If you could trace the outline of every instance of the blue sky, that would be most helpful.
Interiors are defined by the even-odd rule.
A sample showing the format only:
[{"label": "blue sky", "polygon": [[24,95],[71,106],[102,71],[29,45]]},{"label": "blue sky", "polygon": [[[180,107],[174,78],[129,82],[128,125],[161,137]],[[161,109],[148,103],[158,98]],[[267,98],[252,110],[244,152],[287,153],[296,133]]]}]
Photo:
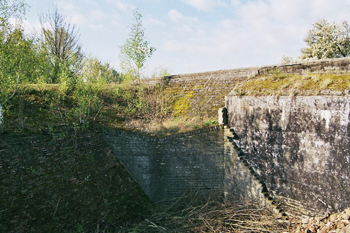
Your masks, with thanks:
[{"label": "blue sky", "polygon": [[132,22],[133,12],[137,7],[143,16],[143,22],[145,29],[145,34],[152,46],[157,47],[156,51],[148,62],[145,71],[145,75],[151,75],[157,67],[166,68],[173,74],[200,72],[255,66],[271,65],[279,63],[283,55],[297,58],[300,54],[300,49],[305,46],[303,39],[316,21],[323,18],[332,21],[350,20],[350,0],[25,0],[31,6],[26,16],[26,30],[37,31],[40,27],[38,15],[52,10],[54,4],[79,30],[82,47],[85,52],[105,62],[109,62],[119,71],[119,47],[126,41]]}]

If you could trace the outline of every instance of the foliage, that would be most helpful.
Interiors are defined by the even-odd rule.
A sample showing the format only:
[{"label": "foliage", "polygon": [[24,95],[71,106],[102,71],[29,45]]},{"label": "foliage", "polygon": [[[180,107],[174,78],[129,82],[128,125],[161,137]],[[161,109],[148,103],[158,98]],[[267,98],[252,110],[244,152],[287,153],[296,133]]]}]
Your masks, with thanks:
[{"label": "foliage", "polygon": [[84,59],[84,61],[83,66],[81,71],[80,74],[82,78],[85,82],[96,83],[101,82],[110,83],[121,82],[121,78],[117,72],[117,71],[112,68],[109,63],[103,63],[96,58],[92,57]]},{"label": "foliage", "polygon": [[6,30],[11,29],[11,28],[7,26],[10,24],[9,19],[12,17],[18,19],[22,19],[25,14],[27,10],[27,5],[24,1],[20,0],[15,0],[11,1],[5,0],[1,0],[0,3],[0,19],[2,30],[5,28]]},{"label": "foliage", "polygon": [[100,111],[102,107],[103,102],[100,97],[102,92],[105,88],[105,81],[100,79],[100,82],[94,83],[86,83],[80,79],[77,84],[77,86],[74,92],[74,102],[73,115],[79,119],[79,124],[86,123],[91,116],[91,114],[94,110],[96,116]]},{"label": "foliage", "polygon": [[145,38],[143,25],[142,24],[142,15],[136,9],[134,12],[134,21],[128,37],[124,44],[120,48],[120,54],[119,54],[121,62],[121,67],[124,73],[132,77],[133,80],[137,79],[140,80],[145,63],[147,59],[151,57],[156,48],[151,46],[150,45],[149,41]]},{"label": "foliage", "polygon": [[339,24],[335,22],[331,23],[324,19],[322,19],[315,23],[312,28],[308,33],[304,40],[308,47],[302,49],[302,59],[322,59],[337,58],[346,57],[350,55],[350,26],[348,22],[344,21]]},{"label": "foliage", "polygon": [[153,78],[162,77],[169,76],[171,75],[170,71],[166,68],[161,66],[159,66],[155,68],[153,72],[151,77]]},{"label": "foliage", "polygon": [[[3,111],[6,106],[7,100],[11,98],[16,92],[19,83],[23,81],[23,74],[29,67],[25,65],[31,53],[31,41],[26,39],[21,28],[20,21],[25,13],[28,6],[21,1],[15,1],[11,2],[4,0],[0,2],[0,126],[2,131],[3,119]],[[9,21],[11,17],[18,20],[17,24],[13,24]]]},{"label": "foliage", "polygon": [[65,22],[65,17],[60,13],[55,6],[53,14],[48,13],[47,15],[41,15],[40,20],[42,28],[43,42],[42,48],[45,49],[51,61],[53,69],[52,83],[56,83],[58,81],[58,77],[59,71],[61,67],[67,65],[71,72],[76,74],[81,70],[82,66],[84,55],[81,50],[81,47],[79,43],[79,36],[76,30],[75,31],[75,26]]}]

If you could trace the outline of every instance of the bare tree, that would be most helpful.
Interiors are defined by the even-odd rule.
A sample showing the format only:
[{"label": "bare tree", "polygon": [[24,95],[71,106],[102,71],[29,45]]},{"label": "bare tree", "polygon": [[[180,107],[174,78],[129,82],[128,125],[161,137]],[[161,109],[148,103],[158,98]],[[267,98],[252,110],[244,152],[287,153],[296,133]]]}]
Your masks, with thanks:
[{"label": "bare tree", "polygon": [[54,7],[54,12],[43,15],[39,17],[42,28],[43,40],[44,48],[46,48],[49,55],[54,66],[56,70],[56,76],[57,74],[57,69],[63,64],[68,65],[69,69],[75,74],[82,68],[82,62],[84,58],[84,55],[81,50],[81,46],[79,43],[79,39],[80,37],[74,25],[66,22],[66,18],[58,11],[57,7]]}]

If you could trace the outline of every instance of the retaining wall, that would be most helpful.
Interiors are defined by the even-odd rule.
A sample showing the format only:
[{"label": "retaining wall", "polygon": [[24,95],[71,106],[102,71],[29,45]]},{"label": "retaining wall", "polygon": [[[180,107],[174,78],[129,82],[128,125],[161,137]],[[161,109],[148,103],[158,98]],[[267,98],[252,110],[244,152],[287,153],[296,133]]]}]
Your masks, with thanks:
[{"label": "retaining wall", "polygon": [[229,126],[233,128],[238,137],[237,144],[247,156],[248,163],[253,167],[266,183],[268,187],[274,194],[301,201],[306,207],[316,209],[320,211],[340,211],[350,206],[350,156],[349,152],[350,138],[350,96],[304,96],[288,97],[284,96],[276,97],[271,96],[261,97],[248,97],[228,96],[226,102],[229,119]]}]

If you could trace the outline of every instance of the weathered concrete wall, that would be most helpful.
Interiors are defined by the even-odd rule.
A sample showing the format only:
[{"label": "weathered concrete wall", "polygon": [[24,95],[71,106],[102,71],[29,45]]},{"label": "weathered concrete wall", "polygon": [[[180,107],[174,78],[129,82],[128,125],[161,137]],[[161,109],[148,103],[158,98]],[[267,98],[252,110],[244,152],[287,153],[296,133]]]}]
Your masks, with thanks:
[{"label": "weathered concrete wall", "polygon": [[223,130],[221,126],[217,126],[209,128],[193,131],[160,138],[141,135],[135,133],[109,129],[104,131],[104,137],[113,149],[113,152],[118,159],[125,167],[131,175],[139,184],[146,194],[155,202],[160,202],[164,201],[169,202],[176,200],[186,192],[192,191],[207,194],[215,192],[219,192],[223,195],[224,169],[224,143]]},{"label": "weathered concrete wall", "polygon": [[233,127],[239,138],[238,145],[248,157],[247,161],[263,179],[268,187],[274,194],[298,200],[308,207],[320,210],[327,210],[338,211],[350,206],[350,156],[349,152],[350,120],[350,96],[317,96],[275,97],[271,96],[263,97],[248,97],[228,96],[226,102],[229,118],[229,126]]},{"label": "weathered concrete wall", "polygon": [[219,126],[217,126],[212,128],[194,131],[183,134],[175,135],[159,139],[160,152],[163,156],[164,182],[165,196],[167,200],[175,200],[182,195],[184,191],[207,195],[214,194],[223,195],[224,165],[224,144],[223,129]]},{"label": "weathered concrete wall", "polygon": [[182,197],[195,194],[206,198],[211,195],[238,203],[258,203],[276,210],[272,203],[273,200],[268,192],[266,185],[260,178],[258,174],[250,167],[241,151],[238,151],[236,146],[232,139],[232,132],[228,129],[221,126],[215,126],[210,128],[197,130],[193,131],[160,138],[141,135],[135,133],[108,129],[104,130],[104,137],[113,149],[113,153],[152,200],[157,203],[168,205],[177,201]]},{"label": "weathered concrete wall", "polygon": [[225,177],[224,182],[225,188],[224,190],[226,199],[229,201],[240,202],[261,203],[262,205],[266,205],[266,199],[264,196],[263,192],[267,192],[267,190],[263,190],[263,186],[259,179],[259,175],[255,175],[255,171],[250,168],[249,164],[245,163],[245,159],[243,157],[237,149],[233,140],[232,134],[229,129],[225,129]]}]

